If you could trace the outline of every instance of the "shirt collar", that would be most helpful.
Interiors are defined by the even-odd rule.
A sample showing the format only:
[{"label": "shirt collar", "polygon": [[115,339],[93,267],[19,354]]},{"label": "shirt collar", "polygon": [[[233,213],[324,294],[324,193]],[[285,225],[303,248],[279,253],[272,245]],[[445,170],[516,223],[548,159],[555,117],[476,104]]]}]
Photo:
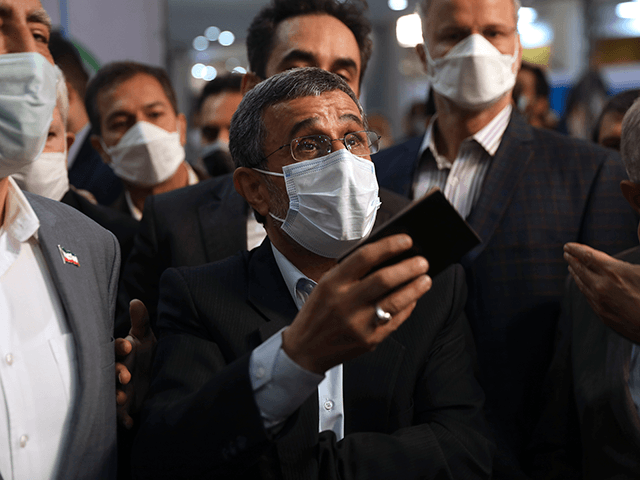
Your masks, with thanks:
[{"label": "shirt collar", "polygon": [[[470,137],[464,140],[474,140],[493,158],[500,144],[505,131],[509,123],[513,105],[509,104],[497,114],[487,125]],[[428,126],[419,151],[419,157],[421,157],[425,150],[429,147],[435,159],[439,169],[447,168],[451,168],[452,164],[446,157],[438,154],[433,133],[433,129],[438,116],[437,112],[431,119]]]},{"label": "shirt collar", "polygon": [[4,223],[1,227],[9,235],[20,242],[26,242],[29,238],[34,237],[38,239],[37,233],[40,225],[38,218],[27,199],[13,179],[8,176],[9,182],[5,207],[5,216]]},{"label": "shirt collar", "polygon": [[67,159],[67,164],[69,169],[71,168],[76,159],[77,155],[90,131],[91,126],[88,122],[84,127],[77,132],[75,138],[74,142],[69,149]]},{"label": "shirt collar", "polygon": [[307,279],[315,285],[317,283],[307,277],[298,269],[280,252],[277,249],[272,243],[270,243],[276,262],[284,279],[286,286],[299,310],[304,302],[297,289],[297,285],[300,279]]}]

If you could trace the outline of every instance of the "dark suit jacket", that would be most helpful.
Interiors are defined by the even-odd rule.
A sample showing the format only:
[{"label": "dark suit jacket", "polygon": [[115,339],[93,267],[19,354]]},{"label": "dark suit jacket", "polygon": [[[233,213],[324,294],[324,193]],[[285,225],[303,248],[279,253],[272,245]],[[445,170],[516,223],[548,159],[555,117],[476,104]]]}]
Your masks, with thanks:
[{"label": "dark suit jacket", "polygon": [[485,435],[481,391],[475,380],[465,345],[463,329],[465,287],[461,267],[451,267],[435,279],[432,290],[422,298],[413,316],[374,351],[344,364],[345,439],[337,443],[334,432],[318,432],[318,394],[312,395],[288,421],[278,438],[272,441],[266,433],[253,397],[248,370],[250,351],[293,320],[297,311],[272,254],[268,239],[260,247],[211,265],[167,270],[162,279],[158,328],[160,333],[151,388],[145,404],[141,427],[133,452],[134,478],[263,478],[338,479],[484,478],[490,476],[491,446]]},{"label": "dark suit jacket", "polygon": [[[519,114],[514,113],[486,176],[479,200],[467,220],[484,241],[461,260],[466,272],[469,294],[466,311],[476,342],[482,384],[485,390],[487,418],[497,429],[499,447],[521,451],[533,428],[539,407],[541,383],[548,369],[553,352],[553,342],[567,268],[563,256],[563,244],[570,241],[582,242],[609,253],[616,253],[637,244],[637,218],[620,194],[619,182],[626,177],[619,156],[614,152],[548,131],[530,127]],[[381,186],[408,196],[418,163],[417,152],[422,139],[413,139],[404,144],[379,153],[373,157]]]},{"label": "dark suit jacket", "polygon": [[[73,412],[60,469],[59,479],[103,479],[116,478],[116,418],[115,403],[113,318],[120,260],[118,244],[114,236],[75,210],[58,202],[24,192],[40,222],[38,237],[43,254],[64,308],[66,318],[74,337],[78,367],[77,395],[72,408]],[[70,250],[78,257],[80,267],[63,263],[58,249],[58,245]]]},{"label": "dark suit jacket", "polygon": [[132,250],[134,238],[139,229],[139,223],[130,216],[121,214],[108,207],[101,205],[95,205],[74,190],[69,190],[60,201],[74,208],[90,218],[100,225],[114,234],[118,240],[121,252],[121,258],[126,259]]},{"label": "dark suit jacket", "polygon": [[[195,266],[224,259],[246,248],[247,242],[246,225],[249,207],[245,200],[234,189],[232,173],[207,180],[193,186],[150,197],[146,201],[139,235],[135,238],[133,251],[124,268],[118,303],[123,312],[131,299],[138,298],[144,302],[150,313],[153,325],[155,322],[158,300],[158,283],[161,275],[168,267]],[[382,204],[376,220],[376,225],[387,220],[407,203],[406,199],[388,191],[380,191]],[[128,322],[128,317],[120,317],[117,322],[124,329]]]},{"label": "dark suit jacket", "polygon": [[123,191],[123,184],[110,167],[104,163],[98,152],[91,146],[90,139],[90,132],[85,139],[68,173],[70,183],[77,188],[90,191],[101,205],[110,205]]},{"label": "dark suit jacket", "polygon": [[[604,324],[593,311],[575,284],[571,279],[564,299],[563,312],[559,325],[559,342],[545,388],[547,404],[533,438],[531,453],[532,458],[531,473],[534,478],[551,479],[582,478],[587,479],[640,479],[640,421],[628,388],[629,366],[632,343]],[[630,263],[640,264],[640,246],[616,256]]]}]

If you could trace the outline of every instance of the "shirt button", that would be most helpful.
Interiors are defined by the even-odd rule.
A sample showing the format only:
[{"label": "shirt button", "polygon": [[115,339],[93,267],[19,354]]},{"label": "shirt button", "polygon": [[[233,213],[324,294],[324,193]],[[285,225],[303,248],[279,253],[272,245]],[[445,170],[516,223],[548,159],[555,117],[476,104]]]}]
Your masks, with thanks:
[{"label": "shirt button", "polygon": [[9,353],[5,355],[5,360],[8,365],[12,365],[14,360],[13,354]]},{"label": "shirt button", "polygon": [[333,409],[334,403],[330,400],[328,400],[324,402],[324,406],[325,410],[329,411]]},{"label": "shirt button", "polygon": [[20,447],[22,448],[26,447],[27,442],[29,438],[27,435],[22,435],[20,438]]},{"label": "shirt button", "polygon": [[262,367],[258,367],[256,370],[256,377],[259,379],[263,378],[265,374],[266,373],[264,368]]}]

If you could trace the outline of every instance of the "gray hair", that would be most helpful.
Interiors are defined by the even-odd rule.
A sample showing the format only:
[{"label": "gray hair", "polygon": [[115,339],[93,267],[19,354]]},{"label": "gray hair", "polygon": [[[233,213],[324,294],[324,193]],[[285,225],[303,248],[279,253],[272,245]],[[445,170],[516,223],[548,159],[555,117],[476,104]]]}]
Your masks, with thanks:
[{"label": "gray hair", "polygon": [[[423,33],[423,37],[426,37],[426,31],[425,29],[428,12],[432,2],[432,0],[419,0],[417,6],[417,11],[421,19]],[[521,0],[512,0],[514,6],[516,25],[518,18],[518,12],[521,6]]]},{"label": "gray hair", "polygon": [[630,181],[640,185],[640,99],[637,99],[626,113],[623,118],[621,134],[621,144],[620,153]]},{"label": "gray hair", "polygon": [[56,71],[57,76],[56,81],[56,105],[59,110],[65,130],[67,130],[67,125],[69,113],[69,98],[68,89],[66,84],[66,80],[64,74],[60,68],[56,64],[54,67]]},{"label": "gray hair", "polygon": [[245,95],[233,116],[231,122],[229,148],[236,167],[263,167],[266,161],[263,149],[263,143],[267,133],[267,127],[264,123],[263,116],[267,108],[282,102],[304,97],[319,96],[325,93],[338,90],[347,94],[355,103],[366,127],[366,120],[364,116],[362,106],[348,84],[339,76],[318,68],[309,67],[289,70],[271,77],[261,82]]}]

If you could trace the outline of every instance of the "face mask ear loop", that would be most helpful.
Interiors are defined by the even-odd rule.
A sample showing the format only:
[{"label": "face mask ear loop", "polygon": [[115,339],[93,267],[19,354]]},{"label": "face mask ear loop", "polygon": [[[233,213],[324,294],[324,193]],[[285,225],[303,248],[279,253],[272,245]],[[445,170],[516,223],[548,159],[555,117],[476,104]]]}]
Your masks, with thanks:
[{"label": "face mask ear loop", "polygon": [[254,170],[267,175],[283,177],[286,176],[282,173],[278,173],[260,169],[256,168],[251,168]]}]

